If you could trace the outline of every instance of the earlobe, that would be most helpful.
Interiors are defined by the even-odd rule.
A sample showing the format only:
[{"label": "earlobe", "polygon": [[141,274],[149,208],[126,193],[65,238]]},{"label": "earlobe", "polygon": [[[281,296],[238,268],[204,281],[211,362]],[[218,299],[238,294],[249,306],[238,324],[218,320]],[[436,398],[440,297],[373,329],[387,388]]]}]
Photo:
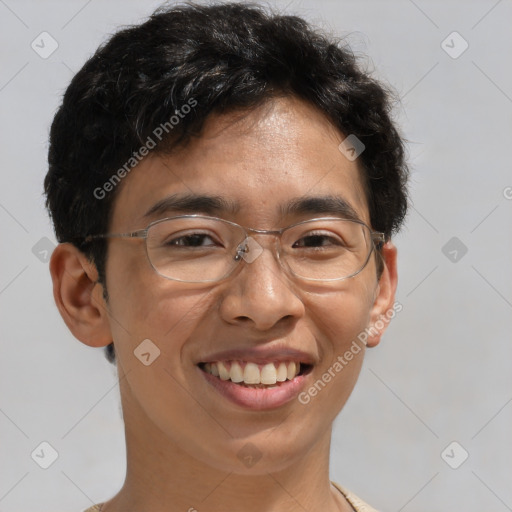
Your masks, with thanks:
[{"label": "earlobe", "polygon": [[112,340],[106,304],[102,294],[103,286],[97,282],[98,274],[96,268],[79,249],[68,243],[62,243],[55,248],[50,261],[50,271],[53,283],[53,291],[55,302],[64,321],[75,337],[89,346],[98,347],[108,345]]},{"label": "earlobe", "polygon": [[377,287],[375,297],[370,316],[370,323],[368,330],[367,347],[373,347],[377,345],[395,313],[394,305],[398,279],[397,272],[397,249],[390,240],[381,248],[381,255],[384,267]]}]

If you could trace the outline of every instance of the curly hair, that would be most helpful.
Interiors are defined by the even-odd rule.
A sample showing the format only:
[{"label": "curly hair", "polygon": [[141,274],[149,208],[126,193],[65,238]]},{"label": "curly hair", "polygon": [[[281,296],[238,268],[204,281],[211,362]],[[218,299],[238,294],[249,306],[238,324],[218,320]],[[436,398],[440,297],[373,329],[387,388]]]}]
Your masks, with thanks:
[{"label": "curly hair", "polygon": [[[45,181],[46,205],[52,218],[58,242],[72,242],[97,266],[100,283],[105,284],[106,243],[103,239],[88,243],[84,239],[88,234],[108,232],[116,190],[114,186],[109,193],[97,194],[119,168],[127,163],[154,132],[155,127],[163,125],[193,98],[195,105],[158,144],[153,151],[162,153],[180,145],[185,146],[192,136],[199,136],[204,122],[210,115],[255,108],[270,98],[284,95],[295,96],[316,107],[344,134],[354,134],[365,146],[365,151],[358,157],[366,191],[372,228],[385,233],[387,239],[401,227],[407,210],[407,183],[408,172],[403,141],[391,118],[393,92],[361,68],[349,47],[315,29],[299,17],[274,13],[255,4],[233,3],[202,5],[188,3],[160,8],[142,24],[123,28],[102,45],[73,78],[52,123],[48,158],[49,168]],[[113,343],[106,347],[107,359],[115,362]]]}]

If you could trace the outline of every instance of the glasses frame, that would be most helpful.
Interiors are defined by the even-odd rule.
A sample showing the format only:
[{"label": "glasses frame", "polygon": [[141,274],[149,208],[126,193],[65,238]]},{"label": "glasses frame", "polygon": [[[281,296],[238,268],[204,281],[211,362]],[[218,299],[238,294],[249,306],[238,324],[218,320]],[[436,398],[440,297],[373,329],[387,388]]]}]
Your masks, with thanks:
[{"label": "glasses frame", "polygon": [[[244,234],[244,238],[237,248],[236,255],[232,258],[236,261],[243,261],[243,255],[247,250],[247,243],[244,244],[250,236],[250,233],[262,235],[272,235],[278,239],[279,247],[275,252],[280,265],[284,269],[289,272],[296,278],[308,281],[321,282],[325,282],[340,281],[354,277],[358,274],[365,268],[369,261],[373,252],[380,249],[385,242],[385,234],[382,232],[373,231],[367,224],[360,220],[337,217],[320,217],[301,221],[280,229],[274,230],[265,230],[246,227],[222,218],[197,214],[186,214],[160,219],[152,222],[145,228],[125,233],[113,233],[89,235],[82,240],[86,243],[99,239],[121,238],[136,239],[144,239],[146,256],[150,265],[157,274],[166,279],[178,282],[189,283],[215,283],[220,282],[229,277],[240,265],[236,265],[223,276],[215,280],[199,281],[187,281],[174,278],[164,275],[156,269],[149,255],[147,243],[148,233],[152,226],[174,219],[187,218],[195,218],[219,221],[241,229]],[[349,275],[340,278],[326,279],[308,278],[298,275],[291,269],[287,263],[283,262],[280,256],[281,248],[281,237],[284,232],[297,226],[307,223],[321,220],[334,220],[350,222],[362,225],[370,232],[371,247],[367,257],[363,265],[355,272]]]}]

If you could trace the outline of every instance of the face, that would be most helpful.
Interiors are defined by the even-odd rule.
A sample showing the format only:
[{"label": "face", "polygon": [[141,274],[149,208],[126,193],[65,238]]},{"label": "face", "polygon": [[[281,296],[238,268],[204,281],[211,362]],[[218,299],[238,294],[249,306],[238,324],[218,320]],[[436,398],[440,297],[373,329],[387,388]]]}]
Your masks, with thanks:
[{"label": "face", "polygon": [[[193,458],[226,471],[251,472],[272,471],[297,462],[326,434],[353,389],[361,367],[364,351],[359,342],[357,353],[352,344],[386,305],[377,279],[375,255],[361,273],[351,278],[322,285],[298,280],[284,271],[273,252],[272,236],[254,237],[265,250],[253,263],[242,262],[230,277],[216,284],[188,284],[166,279],[154,272],[146,257],[144,239],[111,239],[109,243],[106,271],[108,295],[108,323],[115,345],[122,388],[125,420],[159,429],[168,440],[186,450]],[[220,217],[250,228],[275,230],[309,218],[339,215],[320,211],[285,213],[284,208],[291,200],[337,196],[350,205],[360,219],[370,226],[368,207],[357,162],[346,159],[337,147],[344,137],[317,110],[294,98],[277,99],[250,113],[210,117],[201,136],[169,156],[149,156],[125,178],[114,205],[110,233],[123,233],[145,228],[151,221],[170,216],[194,213]],[[247,398],[247,394],[262,391],[246,389],[242,402],[230,398],[211,381],[220,377],[207,376],[198,363],[213,361],[215,353],[232,350],[251,351],[252,356],[233,358],[243,360],[308,360],[308,372],[283,403]],[[144,214],[162,199],[178,195],[218,196],[236,207],[219,211],[203,207],[164,210],[146,218]],[[147,367],[133,354],[142,341],[147,339],[161,352]],[[256,446],[262,458],[251,470],[240,463],[240,452],[249,442]],[[309,394],[308,390],[322,377],[325,385]],[[302,355],[286,355],[289,350],[301,351]],[[343,355],[350,351],[354,354],[350,361]]]}]

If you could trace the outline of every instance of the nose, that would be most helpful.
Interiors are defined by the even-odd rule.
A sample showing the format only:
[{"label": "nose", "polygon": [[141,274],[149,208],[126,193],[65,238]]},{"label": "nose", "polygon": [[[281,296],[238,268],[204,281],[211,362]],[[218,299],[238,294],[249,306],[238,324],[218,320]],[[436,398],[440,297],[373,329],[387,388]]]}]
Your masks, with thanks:
[{"label": "nose", "polygon": [[220,307],[220,315],[227,322],[233,324],[250,324],[255,330],[266,331],[281,323],[297,321],[304,313],[304,305],[294,284],[285,273],[276,258],[276,248],[277,240],[272,238],[273,242],[266,237],[258,236],[258,241],[253,237],[248,241],[249,252],[243,255],[242,268],[226,283]]}]

